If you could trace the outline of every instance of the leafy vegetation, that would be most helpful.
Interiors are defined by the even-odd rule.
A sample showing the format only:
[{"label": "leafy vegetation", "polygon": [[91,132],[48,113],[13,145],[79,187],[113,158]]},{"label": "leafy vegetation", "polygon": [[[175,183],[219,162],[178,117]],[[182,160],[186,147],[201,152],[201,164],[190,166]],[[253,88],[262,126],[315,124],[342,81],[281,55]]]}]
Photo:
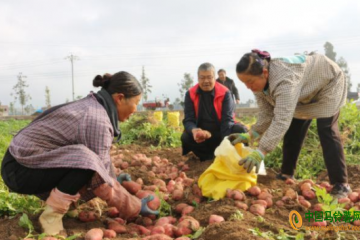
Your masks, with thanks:
[{"label": "leafy vegetation", "polygon": [[128,121],[120,124],[120,128],[122,132],[122,138],[119,144],[149,144],[156,147],[177,147],[181,146],[181,141],[182,127],[171,127],[167,124],[167,120],[166,115],[163,121],[159,122],[152,120],[152,116],[148,116],[147,114],[138,114],[132,116]]},{"label": "leafy vegetation", "polygon": [[[6,186],[0,177],[0,216],[7,215],[15,215],[18,213],[22,213],[24,212],[32,214],[39,212],[41,209],[41,201],[37,197],[24,195],[20,195],[15,193],[11,193]],[[30,121],[26,120],[20,120],[16,121],[13,120],[9,121],[0,121],[0,164],[13,137],[19,130],[28,125]]]}]

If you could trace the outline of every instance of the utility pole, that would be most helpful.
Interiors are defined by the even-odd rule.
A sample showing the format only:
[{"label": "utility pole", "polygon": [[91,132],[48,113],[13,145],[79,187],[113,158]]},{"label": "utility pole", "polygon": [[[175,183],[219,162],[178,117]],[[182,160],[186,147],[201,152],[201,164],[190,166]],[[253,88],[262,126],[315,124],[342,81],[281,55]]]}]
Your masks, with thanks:
[{"label": "utility pole", "polygon": [[71,55],[66,57],[65,59],[69,59],[71,63],[72,77],[72,98],[74,102],[75,99],[74,84],[74,70],[73,63],[75,60],[79,60],[80,59],[76,56],[72,54]]}]

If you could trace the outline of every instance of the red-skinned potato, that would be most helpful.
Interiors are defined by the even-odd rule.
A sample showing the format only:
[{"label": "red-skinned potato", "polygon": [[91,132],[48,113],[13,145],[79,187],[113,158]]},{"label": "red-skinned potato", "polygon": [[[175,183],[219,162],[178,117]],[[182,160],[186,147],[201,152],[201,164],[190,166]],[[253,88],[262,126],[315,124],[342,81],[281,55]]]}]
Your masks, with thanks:
[{"label": "red-skinned potato", "polygon": [[202,196],[202,192],[200,188],[197,184],[194,184],[192,188],[192,193],[196,196],[197,196],[201,198]]},{"label": "red-skinned potato", "polygon": [[115,231],[115,232],[120,234],[125,233],[127,232],[127,228],[123,225],[120,224],[116,222],[110,222],[108,225],[108,229]]},{"label": "red-skinned potato", "polygon": [[267,208],[272,207],[273,203],[273,202],[272,198],[269,197],[263,200],[266,201],[267,205]]},{"label": "red-skinned potato", "polygon": [[120,168],[123,170],[128,168],[129,167],[129,163],[127,162],[123,162],[120,164]]},{"label": "red-skinned potato", "polygon": [[316,198],[316,194],[311,190],[306,190],[302,191],[302,195],[306,198],[304,199],[311,200]]},{"label": "red-skinned potato", "polygon": [[177,228],[175,231],[175,236],[181,236],[190,234],[194,231],[196,231],[199,229],[200,225],[198,221],[192,217],[188,216],[182,216],[184,217],[180,218],[179,223],[177,226]]},{"label": "red-skinned potato", "polygon": [[268,192],[264,191],[262,192],[258,195],[258,199],[263,200],[265,200],[267,198],[272,198],[273,196]]},{"label": "red-skinned potato", "polygon": [[195,208],[192,206],[188,206],[184,207],[182,211],[182,215],[186,215],[194,211]]},{"label": "red-skinned potato", "polygon": [[185,207],[189,206],[191,206],[185,203],[180,203],[178,204],[177,204],[175,208],[175,212],[180,213],[178,214],[182,213],[182,211]]},{"label": "red-skinned potato", "polygon": [[231,189],[226,189],[226,196],[227,198],[231,198],[232,194],[231,196],[233,190]]},{"label": "red-skinned potato", "polygon": [[313,221],[312,226],[327,226],[327,222],[325,221],[321,221],[323,222],[314,222]]},{"label": "red-skinned potato", "polygon": [[294,179],[290,178],[287,178],[285,182],[287,185],[292,185],[296,183]]},{"label": "red-skinned potato", "polygon": [[358,201],[359,199],[359,193],[357,192],[351,192],[353,193],[349,193],[348,196],[348,197],[351,201],[352,202],[354,203]]},{"label": "red-skinned potato", "polygon": [[107,213],[109,217],[114,218],[118,216],[119,212],[117,208],[115,207],[110,207],[109,209],[108,207]]},{"label": "red-skinned potato", "polygon": [[259,204],[253,204],[255,205],[251,205],[249,211],[255,215],[263,216],[265,213],[265,207],[263,205]]},{"label": "red-skinned potato", "polygon": [[103,230],[104,235],[102,236],[105,238],[115,238],[116,236],[116,232],[114,230],[108,229],[104,229],[106,230]]},{"label": "red-skinned potato", "polygon": [[162,226],[166,224],[172,224],[176,222],[176,218],[175,218],[171,216],[166,216],[168,217],[162,217],[160,218],[156,221],[155,226]]},{"label": "red-skinned potato", "polygon": [[280,207],[280,208],[284,206],[285,204],[282,200],[278,200],[277,202],[276,200],[276,204],[275,202],[276,206]]},{"label": "red-skinned potato", "polygon": [[351,200],[349,198],[345,197],[346,198],[342,198],[338,199],[338,203],[343,204],[341,203],[345,203],[346,204],[351,202]]},{"label": "red-skinned potato", "polygon": [[245,200],[245,195],[242,191],[238,190],[233,190],[231,193],[231,198],[235,200],[239,200],[240,201]]},{"label": "red-skinned potato", "polygon": [[319,211],[317,212],[323,211],[322,206],[322,204],[320,203],[318,203],[313,206],[313,211]]},{"label": "red-skinned potato", "polygon": [[327,193],[331,192],[332,188],[332,186],[327,182],[324,182],[320,183],[320,186],[325,188],[327,192]]},{"label": "red-skinned potato", "polygon": [[126,224],[126,221],[124,219],[117,217],[118,218],[114,218],[113,220],[122,225]]},{"label": "red-skinned potato", "polygon": [[218,215],[210,215],[209,221],[209,225],[216,223],[224,222],[225,221],[223,217]]},{"label": "red-skinned potato", "polygon": [[104,233],[103,233],[102,229],[98,228],[94,228],[90,230],[85,234],[85,240],[102,240],[103,238]]},{"label": "red-skinned potato", "polygon": [[360,220],[356,220],[352,223],[356,226],[360,226]]},{"label": "red-skinned potato", "polygon": [[257,196],[261,193],[261,189],[257,186],[254,186],[250,188],[246,191],[252,196]]},{"label": "red-skinned potato", "polygon": [[151,233],[151,235],[158,234],[165,234],[165,230],[163,226],[161,225],[157,225],[159,226],[154,226],[154,228],[152,228]]},{"label": "red-skinned potato", "polygon": [[78,219],[79,217],[80,221],[85,222],[91,222],[96,220],[97,219],[97,215],[96,217],[95,212],[89,211],[81,211],[79,214]]},{"label": "red-skinned potato", "polygon": [[143,179],[142,178],[138,178],[136,181],[136,183],[140,184],[141,185],[145,184],[143,183]]},{"label": "red-skinned potato", "polygon": [[173,198],[171,199],[178,201],[176,200],[180,200],[182,199],[184,195],[184,191],[180,189],[175,189],[172,193],[171,197]]},{"label": "red-skinned potato", "polygon": [[126,190],[132,194],[136,194],[140,189],[141,191],[141,185],[136,182],[132,181],[124,181],[123,180],[122,185]]},{"label": "red-skinned potato", "polygon": [[299,200],[299,202],[302,206],[306,208],[310,208],[311,207],[311,203],[309,201],[305,200]]},{"label": "red-skinned potato", "polygon": [[176,229],[176,227],[174,225],[170,224],[165,224],[163,227],[165,231],[165,235],[172,237],[174,237],[174,232]]},{"label": "red-skinned potato", "polygon": [[246,211],[248,208],[247,204],[243,202],[239,201],[235,201],[235,206],[239,209]]},{"label": "red-skinned potato", "polygon": [[311,190],[312,184],[308,182],[303,183],[300,187],[301,191],[310,190]]},{"label": "red-skinned potato", "polygon": [[255,200],[251,202],[253,203],[251,204],[259,204],[265,206],[263,207],[267,207],[267,202],[264,200]]},{"label": "red-skinned potato", "polygon": [[295,200],[297,197],[297,193],[292,189],[290,188],[285,191],[285,196],[291,198],[289,199]]}]

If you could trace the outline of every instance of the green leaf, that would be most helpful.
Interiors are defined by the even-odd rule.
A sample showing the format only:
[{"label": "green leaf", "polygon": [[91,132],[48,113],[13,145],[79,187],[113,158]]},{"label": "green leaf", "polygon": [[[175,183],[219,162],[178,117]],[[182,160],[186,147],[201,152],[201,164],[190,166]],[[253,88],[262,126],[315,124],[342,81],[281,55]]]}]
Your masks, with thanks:
[{"label": "green leaf", "polygon": [[34,228],[32,223],[28,217],[27,214],[24,213],[20,218],[19,221],[19,226],[20,226],[27,229],[31,232],[32,232]]}]

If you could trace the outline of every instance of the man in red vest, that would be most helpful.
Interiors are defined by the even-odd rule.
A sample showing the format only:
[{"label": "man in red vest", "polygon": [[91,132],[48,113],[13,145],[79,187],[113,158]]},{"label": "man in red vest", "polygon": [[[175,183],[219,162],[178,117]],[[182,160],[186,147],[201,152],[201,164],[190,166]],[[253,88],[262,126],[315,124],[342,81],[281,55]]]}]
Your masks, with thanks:
[{"label": "man in red vest", "polygon": [[191,151],[202,161],[214,159],[214,153],[215,149],[225,137],[232,133],[243,133],[247,132],[246,127],[234,121],[234,102],[230,90],[221,84],[215,81],[215,69],[213,65],[209,63],[202,63],[198,69],[198,84],[191,88],[187,92],[185,96],[185,105],[184,112],[185,116],[183,122],[185,130],[181,137],[183,152],[184,155]]}]

